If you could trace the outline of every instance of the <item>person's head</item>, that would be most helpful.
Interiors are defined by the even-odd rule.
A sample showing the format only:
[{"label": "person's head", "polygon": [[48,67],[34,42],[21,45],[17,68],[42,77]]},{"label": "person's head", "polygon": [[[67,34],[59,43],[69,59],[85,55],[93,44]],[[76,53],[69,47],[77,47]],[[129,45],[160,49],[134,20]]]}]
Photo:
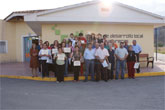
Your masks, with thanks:
[{"label": "person's head", "polygon": [[104,43],[101,43],[100,45],[101,49],[104,49]]},{"label": "person's head", "polygon": [[120,48],[123,48],[124,46],[124,42],[120,42]]},{"label": "person's head", "polygon": [[40,47],[42,49],[44,44],[41,44]]},{"label": "person's head", "polygon": [[77,41],[78,40],[78,36],[76,36],[73,38]]},{"label": "person's head", "polygon": [[112,43],[109,43],[109,48],[111,51],[113,46]]},{"label": "person's head", "polygon": [[91,36],[94,40],[95,37],[95,33],[92,33]]},{"label": "person's head", "polygon": [[58,45],[58,40],[55,40],[54,42],[54,46],[57,47]]},{"label": "person's head", "polygon": [[97,36],[98,38],[102,38],[102,34],[98,33]]},{"label": "person's head", "polygon": [[58,52],[61,53],[63,52],[62,47],[60,45],[58,48]]},{"label": "person's head", "polygon": [[107,34],[104,34],[103,37],[104,40],[106,40],[107,36]]},{"label": "person's head", "polygon": [[45,41],[44,44],[48,45],[46,46],[49,47],[49,41]]},{"label": "person's head", "polygon": [[43,45],[43,49],[47,49],[47,44],[46,41]]},{"label": "person's head", "polygon": [[67,41],[68,40],[64,39],[61,41],[66,43]]},{"label": "person's head", "polygon": [[90,43],[88,43],[88,49],[92,49],[92,44]]},{"label": "person's head", "polygon": [[43,44],[43,41],[41,40],[39,40],[39,44]]},{"label": "person's head", "polygon": [[62,47],[66,47],[66,43],[64,42],[62,42]]},{"label": "person's head", "polygon": [[71,47],[72,47],[72,42],[70,42],[72,41],[68,42],[68,46]]},{"label": "person's head", "polygon": [[36,49],[36,44],[34,42],[32,45],[32,49]]},{"label": "person's head", "polygon": [[125,45],[128,45],[128,40],[126,40],[124,41]]},{"label": "person's head", "polygon": [[110,41],[113,45],[115,42],[112,38]]},{"label": "person's head", "polygon": [[79,51],[79,47],[76,45],[75,47],[75,51],[78,52]]},{"label": "person's head", "polygon": [[134,40],[132,41],[133,45],[136,45],[136,40]]},{"label": "person's head", "polygon": [[132,45],[131,44],[128,48],[129,51],[132,51],[133,49]]},{"label": "person's head", "polygon": [[100,48],[99,47],[99,43],[96,42],[95,45],[96,49]]},{"label": "person's head", "polygon": [[83,37],[83,33],[79,33],[79,37]]},{"label": "person's head", "polygon": [[74,38],[74,34],[72,32],[70,35],[71,38]]}]

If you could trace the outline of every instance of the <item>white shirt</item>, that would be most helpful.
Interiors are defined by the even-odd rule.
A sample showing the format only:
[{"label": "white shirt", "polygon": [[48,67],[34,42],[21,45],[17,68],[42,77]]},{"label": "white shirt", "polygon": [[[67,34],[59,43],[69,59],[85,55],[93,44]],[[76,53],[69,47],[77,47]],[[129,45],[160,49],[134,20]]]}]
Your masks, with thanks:
[{"label": "white shirt", "polygon": [[[43,52],[41,51],[46,51],[44,50],[48,51],[48,55],[51,55],[51,50],[49,49],[42,49],[39,51],[39,55],[42,55]],[[44,60],[48,60],[50,58],[46,56],[43,56],[39,59]]]},{"label": "white shirt", "polygon": [[98,48],[96,51],[95,56],[97,56],[101,59],[104,59],[106,57],[104,56],[109,56],[109,53],[107,49],[105,47],[104,49]]},{"label": "white shirt", "polygon": [[115,54],[121,58],[124,58],[126,54],[127,55],[128,55],[128,51],[123,47],[123,48],[118,47],[120,48],[118,48],[115,50]]}]

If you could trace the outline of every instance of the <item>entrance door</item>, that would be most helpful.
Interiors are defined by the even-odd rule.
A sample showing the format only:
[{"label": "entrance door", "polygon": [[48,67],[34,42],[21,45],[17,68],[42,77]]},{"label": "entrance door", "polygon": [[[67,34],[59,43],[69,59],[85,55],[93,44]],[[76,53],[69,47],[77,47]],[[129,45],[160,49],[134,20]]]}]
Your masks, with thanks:
[{"label": "entrance door", "polygon": [[32,36],[28,37],[24,37],[24,61],[26,62],[30,62],[30,50],[32,46],[32,43],[36,43],[37,46],[38,44],[38,40],[39,40],[38,36]]}]

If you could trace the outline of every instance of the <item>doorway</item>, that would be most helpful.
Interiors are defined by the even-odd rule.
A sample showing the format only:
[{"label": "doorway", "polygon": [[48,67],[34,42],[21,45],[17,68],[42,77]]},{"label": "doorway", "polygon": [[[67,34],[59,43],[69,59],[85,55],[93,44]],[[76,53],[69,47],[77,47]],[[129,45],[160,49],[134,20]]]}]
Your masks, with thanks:
[{"label": "doorway", "polygon": [[24,50],[23,54],[24,52],[24,61],[26,62],[30,62],[30,50],[32,46],[32,43],[36,43],[37,46],[39,43],[39,37],[37,36],[26,36],[28,37],[24,37],[23,41],[24,47],[23,52]]}]

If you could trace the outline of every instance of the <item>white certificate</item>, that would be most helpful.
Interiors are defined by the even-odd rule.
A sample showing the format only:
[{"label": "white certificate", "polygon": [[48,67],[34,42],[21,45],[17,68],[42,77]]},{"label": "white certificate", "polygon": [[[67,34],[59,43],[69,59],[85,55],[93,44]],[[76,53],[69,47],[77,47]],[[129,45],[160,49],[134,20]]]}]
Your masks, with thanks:
[{"label": "white certificate", "polygon": [[80,64],[80,61],[74,61],[74,66],[80,66],[81,62]]},{"label": "white certificate", "polygon": [[138,62],[134,64],[134,68],[137,69],[139,68],[140,62],[139,64]]},{"label": "white certificate", "polygon": [[81,43],[84,44],[85,44],[84,40],[81,40]]},{"label": "white certificate", "polygon": [[47,63],[52,64],[53,63],[52,59],[50,59],[48,58],[46,62]]},{"label": "white certificate", "polygon": [[67,47],[68,48],[64,48],[64,52],[66,53],[70,53],[71,52],[71,48]]},{"label": "white certificate", "polygon": [[65,60],[65,55],[63,53],[62,55],[58,54],[57,56],[57,60]]},{"label": "white certificate", "polygon": [[48,50],[42,50],[41,54],[44,55],[48,55]]},{"label": "white certificate", "polygon": [[52,54],[54,54],[58,53],[58,49],[52,49]]},{"label": "white certificate", "polygon": [[104,62],[102,64],[104,68],[107,67],[108,67],[108,65],[105,59]]}]

